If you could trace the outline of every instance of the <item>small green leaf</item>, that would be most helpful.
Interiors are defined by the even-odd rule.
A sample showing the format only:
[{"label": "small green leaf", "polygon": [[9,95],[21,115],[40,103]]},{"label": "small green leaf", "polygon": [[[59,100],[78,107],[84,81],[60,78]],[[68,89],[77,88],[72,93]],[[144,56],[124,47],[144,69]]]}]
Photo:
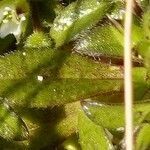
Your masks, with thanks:
[{"label": "small green leaf", "polygon": [[11,139],[18,140],[23,140],[27,138],[28,134],[27,128],[26,127],[23,121],[12,111],[6,103],[4,103],[0,102],[0,136],[8,140],[13,140]]},{"label": "small green leaf", "polygon": [[125,11],[124,12],[125,6],[125,2],[124,1],[116,0],[115,0],[116,4],[113,11],[109,14],[108,15],[108,16],[111,21],[118,20],[122,21],[123,20]]},{"label": "small green leaf", "polygon": [[78,125],[79,135],[80,143],[82,150],[97,150],[95,149],[104,150],[108,149],[110,150],[114,149],[112,143],[111,144],[110,140],[107,135],[105,130],[102,127],[95,124],[82,112],[80,112],[78,121]]},{"label": "small green leaf", "polygon": [[112,57],[110,58],[117,57],[123,57],[123,34],[118,31],[114,26],[105,24],[105,25],[93,28],[92,30],[88,30],[84,32],[78,40],[75,46],[75,50],[80,53],[91,55],[100,55],[98,56],[104,55]]},{"label": "small green leaf", "polygon": [[41,49],[42,48],[46,48],[51,47],[52,42],[51,41],[51,40],[47,35],[42,32],[36,32],[38,31],[35,32],[27,38],[27,41],[25,43],[25,47],[28,48],[37,48]]}]

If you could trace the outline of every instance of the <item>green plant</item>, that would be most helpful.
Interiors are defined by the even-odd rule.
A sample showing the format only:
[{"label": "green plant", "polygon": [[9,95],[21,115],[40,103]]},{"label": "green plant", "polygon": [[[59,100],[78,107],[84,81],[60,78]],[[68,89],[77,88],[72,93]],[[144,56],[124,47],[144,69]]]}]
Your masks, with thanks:
[{"label": "green plant", "polygon": [[[0,149],[42,149],[91,150],[124,149],[124,114],[123,101],[124,97],[123,82],[124,77],[123,56],[123,29],[125,1],[119,0],[67,0],[63,1],[53,0],[0,0],[0,98]],[[133,12],[132,33],[133,90],[134,90],[134,122],[135,150],[147,150],[150,146],[150,139],[149,135],[150,125],[150,44],[150,2],[147,0],[143,0],[135,3]]]}]

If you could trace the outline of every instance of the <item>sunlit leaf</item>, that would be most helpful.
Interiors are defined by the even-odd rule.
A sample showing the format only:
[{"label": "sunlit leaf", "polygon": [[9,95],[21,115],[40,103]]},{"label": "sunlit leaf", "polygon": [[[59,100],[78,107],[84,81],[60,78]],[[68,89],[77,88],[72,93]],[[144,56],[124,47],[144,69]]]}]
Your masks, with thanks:
[{"label": "sunlit leaf", "polygon": [[82,150],[86,150],[88,149],[93,150],[98,149],[105,150],[107,149],[112,150],[114,149],[111,142],[110,141],[110,140],[107,135],[105,130],[102,127],[95,124],[82,112],[80,112],[78,122],[78,126],[80,142]]},{"label": "sunlit leaf", "polygon": [[[114,26],[110,24],[105,24],[94,28],[90,30],[85,30],[79,37],[76,43],[75,44],[74,50],[79,53],[83,55],[86,55],[99,59],[99,61],[115,64],[119,64],[117,65],[123,64],[123,59],[124,47],[123,49],[124,44],[122,28],[121,26],[121,31],[120,31]],[[133,38],[134,39],[133,46],[139,39],[139,38],[137,34],[139,29],[134,29]],[[138,59],[134,54],[134,50],[132,56],[133,63],[138,64],[140,65],[142,62],[142,60]]]},{"label": "sunlit leaf", "polygon": [[28,105],[34,107],[46,107],[52,105],[64,104],[68,102],[75,101],[86,98],[102,93],[109,91],[117,91],[121,89],[123,84],[122,77],[123,76],[121,68],[117,67],[109,66],[104,64],[98,63],[91,59],[71,53],[67,51],[47,49],[44,48],[42,51],[39,49],[27,49],[24,51],[19,51],[7,56],[0,58],[0,71],[1,76],[0,89],[0,93],[2,97],[7,97],[11,104],[24,105]]},{"label": "sunlit leaf", "polygon": [[111,7],[113,3],[109,1],[108,2],[106,1],[88,0],[82,0],[69,4],[71,5],[67,6],[61,14],[57,16],[52,27],[50,31],[50,33],[52,37],[55,41],[56,43],[56,47],[58,47],[69,41],[77,34],[82,30],[94,24],[104,17],[104,14],[105,16],[107,12],[111,11]]}]

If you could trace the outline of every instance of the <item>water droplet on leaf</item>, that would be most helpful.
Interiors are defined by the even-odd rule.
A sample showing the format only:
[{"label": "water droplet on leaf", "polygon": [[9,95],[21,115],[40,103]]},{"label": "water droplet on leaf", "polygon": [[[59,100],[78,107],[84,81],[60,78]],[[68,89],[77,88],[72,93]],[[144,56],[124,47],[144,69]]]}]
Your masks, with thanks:
[{"label": "water droplet on leaf", "polygon": [[43,80],[43,76],[37,76],[38,81],[42,82]]}]

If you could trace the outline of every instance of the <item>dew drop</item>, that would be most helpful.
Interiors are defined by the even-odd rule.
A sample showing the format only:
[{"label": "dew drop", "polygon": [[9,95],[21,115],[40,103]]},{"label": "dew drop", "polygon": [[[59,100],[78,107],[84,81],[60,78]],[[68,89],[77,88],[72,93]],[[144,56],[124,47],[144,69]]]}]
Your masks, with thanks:
[{"label": "dew drop", "polygon": [[38,81],[42,82],[43,80],[43,76],[37,76]]},{"label": "dew drop", "polygon": [[81,102],[82,107],[84,111],[87,115],[92,115],[90,111],[90,107],[98,106],[102,107],[103,105],[103,104],[96,102],[95,102],[90,99],[85,99],[85,100]]}]

